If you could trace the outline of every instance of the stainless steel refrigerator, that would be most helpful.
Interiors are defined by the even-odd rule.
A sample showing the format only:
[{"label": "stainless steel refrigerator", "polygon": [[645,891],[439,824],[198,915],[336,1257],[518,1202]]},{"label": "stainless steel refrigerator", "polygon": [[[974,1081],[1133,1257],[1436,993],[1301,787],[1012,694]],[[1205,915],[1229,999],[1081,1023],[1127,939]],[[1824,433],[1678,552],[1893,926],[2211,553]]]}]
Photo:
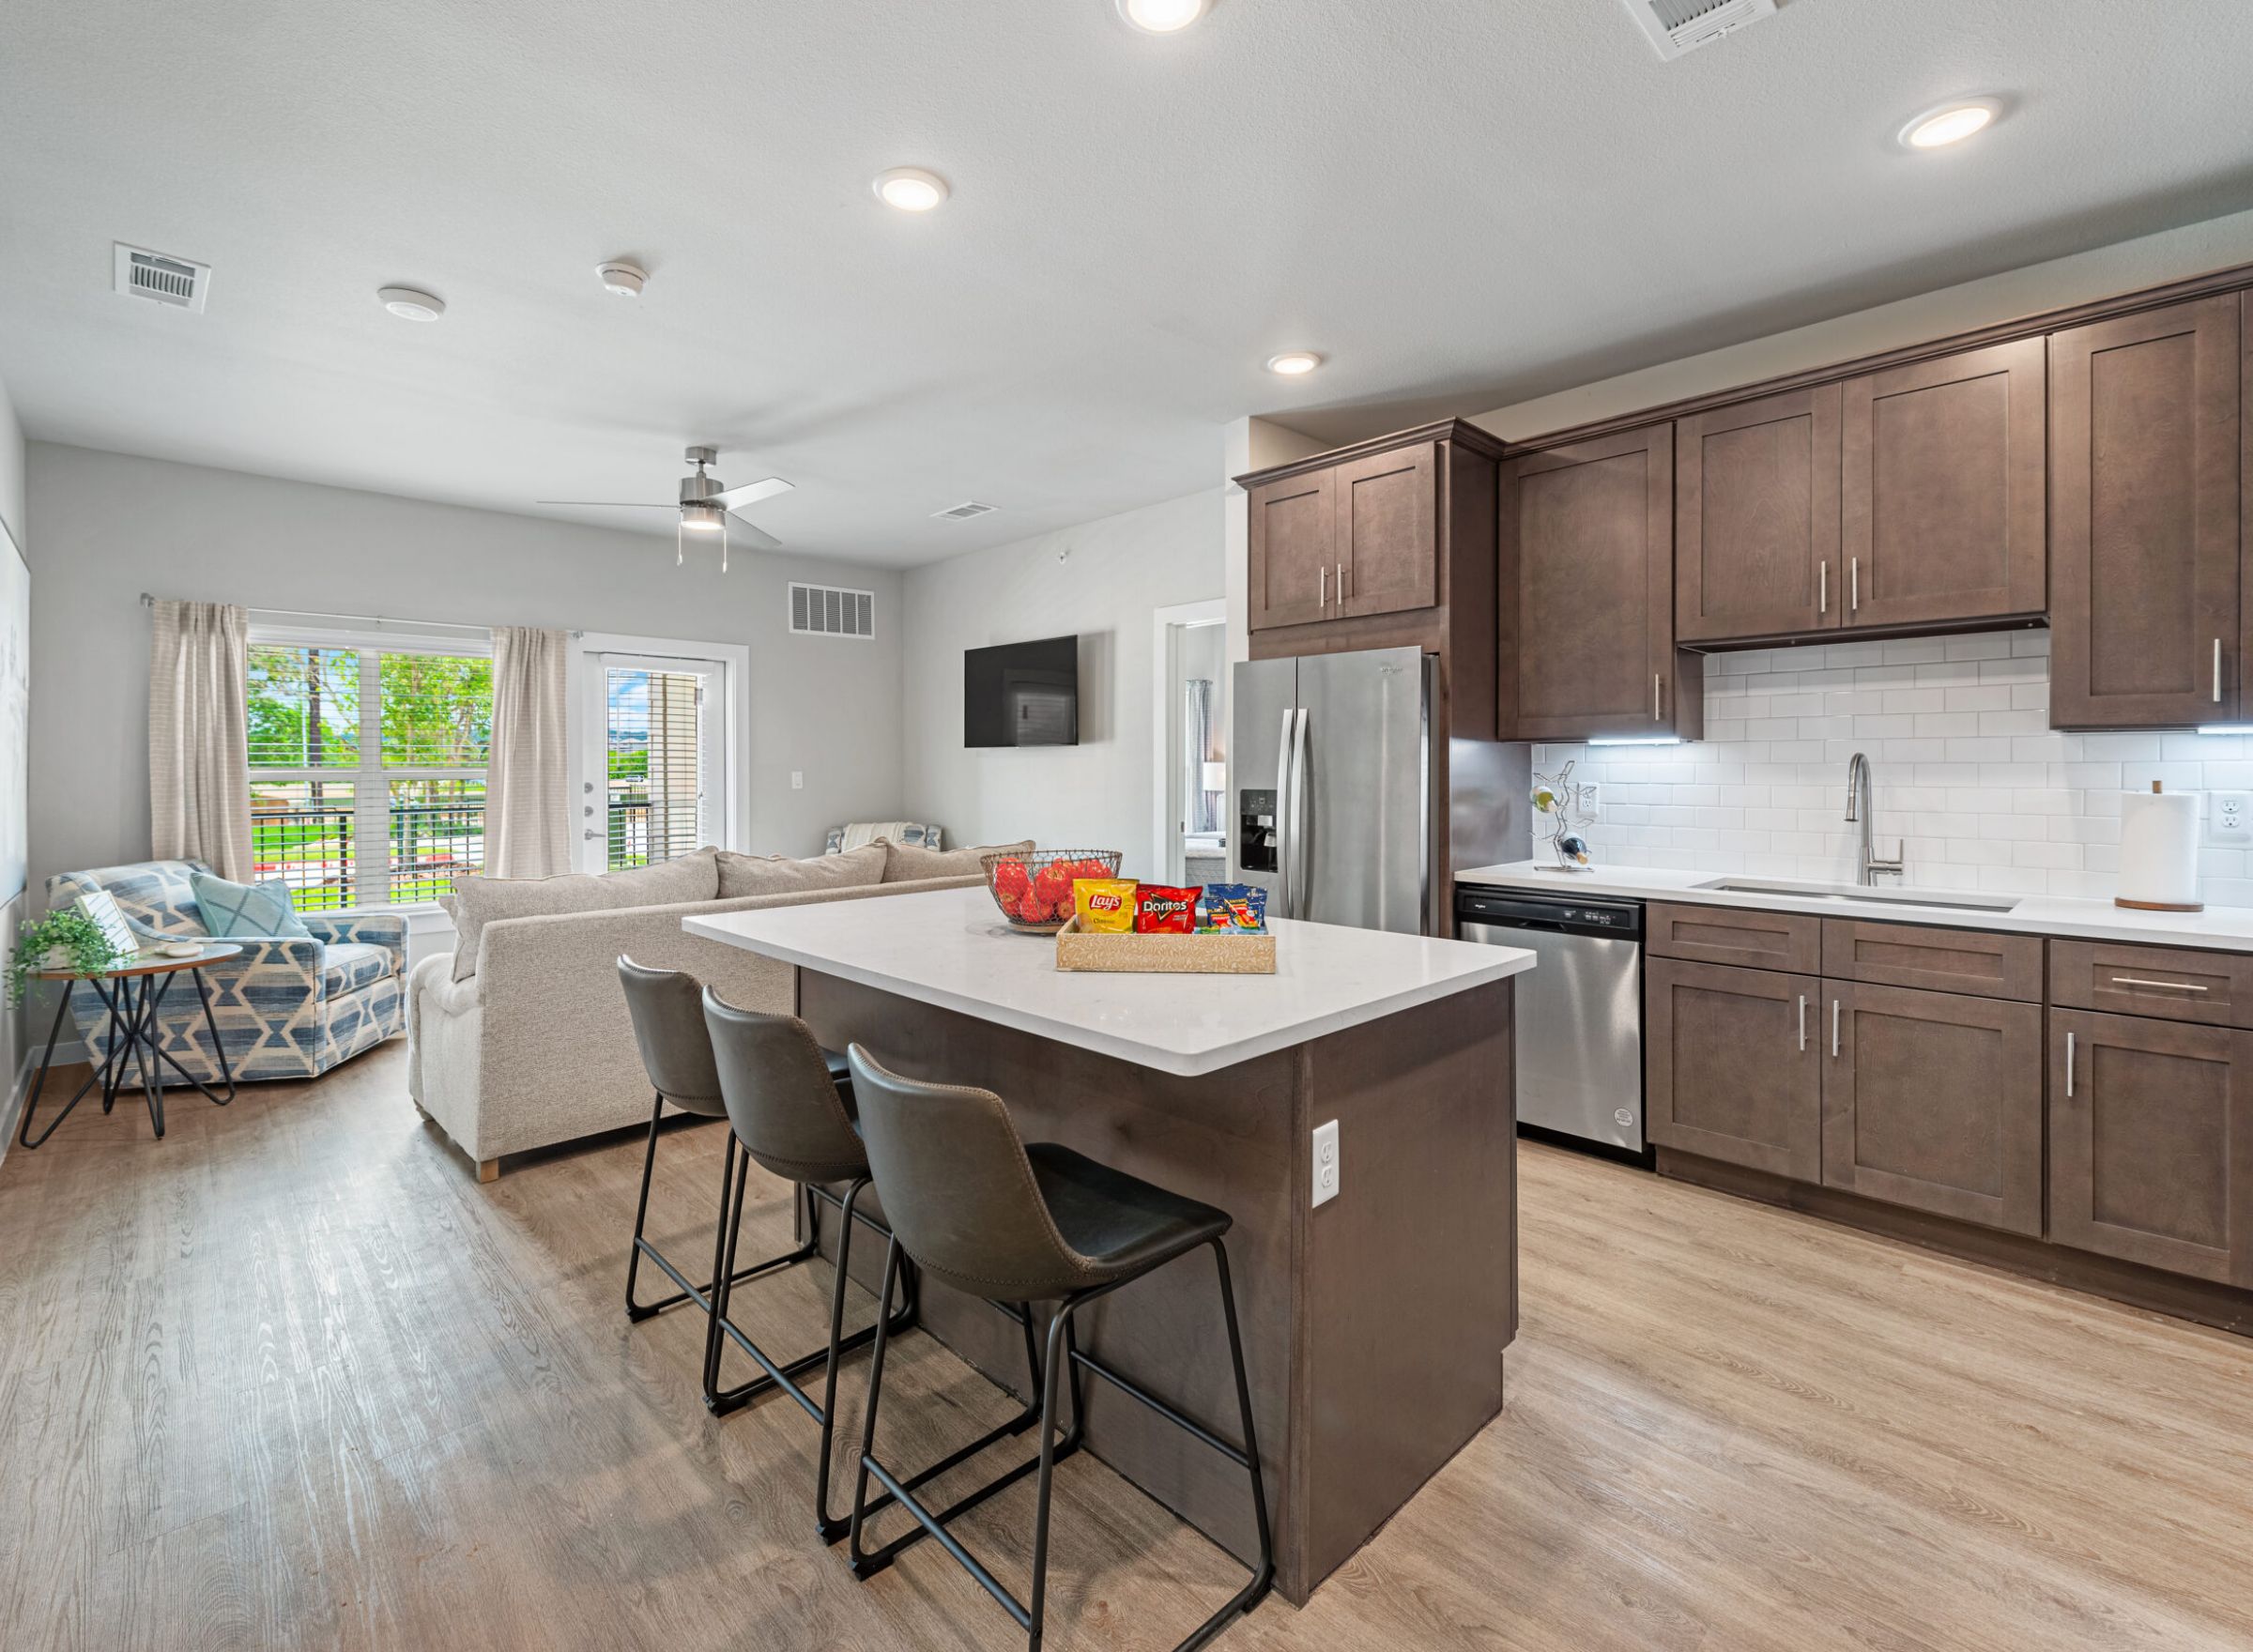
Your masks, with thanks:
[{"label": "stainless steel refrigerator", "polygon": [[1231,880],[1267,887],[1270,915],[1408,933],[1438,933],[1443,899],[1441,837],[1448,830],[1447,800],[1436,797],[1432,748],[1435,660],[1414,647],[1238,663],[1234,668],[1230,757],[1234,830],[1230,834]]}]

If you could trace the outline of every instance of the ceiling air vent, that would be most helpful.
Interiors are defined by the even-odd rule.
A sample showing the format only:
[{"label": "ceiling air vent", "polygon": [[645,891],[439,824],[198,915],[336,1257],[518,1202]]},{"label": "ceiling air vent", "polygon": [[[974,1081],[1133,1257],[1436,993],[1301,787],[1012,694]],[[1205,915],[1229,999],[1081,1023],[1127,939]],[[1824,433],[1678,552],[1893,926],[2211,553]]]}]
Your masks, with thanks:
[{"label": "ceiling air vent", "polygon": [[965,520],[994,512],[998,508],[991,505],[974,501],[968,501],[932,513],[936,519],[952,520]]},{"label": "ceiling air vent", "polygon": [[793,582],[789,587],[790,612],[789,631],[796,634],[872,639],[874,593],[865,590],[821,587]]},{"label": "ceiling air vent", "polygon": [[205,309],[210,272],[209,266],[118,243],[114,244],[114,284],[116,292],[198,313]]},{"label": "ceiling air vent", "polygon": [[1775,14],[1777,0],[1623,0],[1663,58],[1671,60],[1740,27]]}]

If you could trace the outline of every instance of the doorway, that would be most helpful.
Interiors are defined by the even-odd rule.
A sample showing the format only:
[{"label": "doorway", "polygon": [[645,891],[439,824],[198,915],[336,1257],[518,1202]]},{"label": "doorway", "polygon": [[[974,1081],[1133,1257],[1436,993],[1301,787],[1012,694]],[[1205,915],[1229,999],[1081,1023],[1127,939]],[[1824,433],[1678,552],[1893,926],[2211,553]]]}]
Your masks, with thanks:
[{"label": "doorway", "polygon": [[1224,601],[1217,600],[1159,609],[1156,613],[1153,724],[1154,774],[1154,877],[1169,882],[1197,884],[1223,880],[1228,866],[1225,813],[1229,675]]},{"label": "doorway", "polygon": [[727,794],[727,665],[720,660],[590,651],[585,658],[581,772],[584,777],[579,864],[584,870],[602,872],[649,865],[724,840]]}]

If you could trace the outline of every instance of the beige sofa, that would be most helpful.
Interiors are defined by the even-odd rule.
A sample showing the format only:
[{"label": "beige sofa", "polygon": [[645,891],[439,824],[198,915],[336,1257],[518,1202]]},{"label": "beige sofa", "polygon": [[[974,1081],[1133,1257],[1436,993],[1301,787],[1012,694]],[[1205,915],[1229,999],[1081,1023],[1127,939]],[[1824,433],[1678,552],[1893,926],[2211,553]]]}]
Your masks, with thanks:
[{"label": "beige sofa", "polygon": [[[501,1157],[647,1121],[652,1094],[639,1060],[615,964],[622,953],[649,966],[687,970],[736,1004],[777,1012],[795,1009],[794,968],[686,933],[681,924],[687,915],[868,898],[975,885],[979,875],[912,876],[974,863],[975,849],[947,855],[887,848],[899,879],[838,886],[805,862],[829,885],[763,894],[464,921],[465,897],[479,894],[456,886],[457,923],[472,940],[473,957],[444,954],[423,958],[411,971],[407,988],[408,1087],[415,1103],[477,1163],[481,1181],[493,1180]],[[559,885],[584,891],[605,880],[582,878],[513,885],[508,897],[520,906]],[[734,883],[789,881],[789,863],[746,863],[754,868],[780,867]]]}]

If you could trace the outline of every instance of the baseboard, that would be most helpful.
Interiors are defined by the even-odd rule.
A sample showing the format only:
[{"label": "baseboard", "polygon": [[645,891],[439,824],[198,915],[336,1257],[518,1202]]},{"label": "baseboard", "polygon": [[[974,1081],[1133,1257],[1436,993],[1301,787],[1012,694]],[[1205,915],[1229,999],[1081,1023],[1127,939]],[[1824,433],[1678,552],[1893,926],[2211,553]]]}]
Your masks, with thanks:
[{"label": "baseboard", "polygon": [[15,1143],[19,1123],[32,1078],[38,1067],[36,1051],[27,1048],[13,1078],[4,1116],[0,1116],[0,1165],[4,1165],[8,1154]]}]

